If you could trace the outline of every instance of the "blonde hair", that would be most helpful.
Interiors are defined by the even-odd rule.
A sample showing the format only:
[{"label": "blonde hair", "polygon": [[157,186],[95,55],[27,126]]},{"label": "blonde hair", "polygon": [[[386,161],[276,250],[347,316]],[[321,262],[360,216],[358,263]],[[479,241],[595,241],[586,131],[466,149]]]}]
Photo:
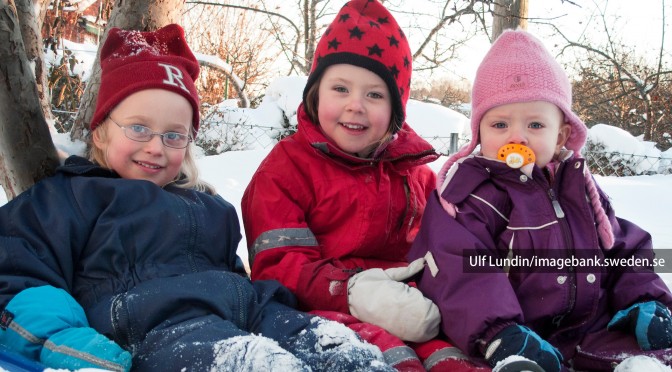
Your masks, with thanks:
[{"label": "blonde hair", "polygon": [[[179,172],[175,178],[170,182],[177,187],[187,189],[192,189],[214,195],[216,194],[215,188],[207,182],[199,179],[199,172],[193,154],[193,144],[189,144],[186,148],[185,155]],[[91,132],[89,136],[89,146],[88,159],[98,165],[105,168],[110,169],[106,159],[106,155],[102,148],[97,147],[93,140],[93,136],[97,136],[97,139],[101,142],[107,142],[107,131],[109,126],[105,120]]]},{"label": "blonde hair", "polygon": [[[304,103],[304,108],[307,115],[314,124],[319,126],[318,108],[319,100],[319,88],[323,75],[320,75],[316,81],[311,85],[306,94],[306,97]],[[391,119],[387,129],[384,135],[378,142],[378,144],[371,154],[379,155],[381,149],[394,137],[394,128],[402,128],[403,122],[395,113],[395,110],[391,110]]]}]

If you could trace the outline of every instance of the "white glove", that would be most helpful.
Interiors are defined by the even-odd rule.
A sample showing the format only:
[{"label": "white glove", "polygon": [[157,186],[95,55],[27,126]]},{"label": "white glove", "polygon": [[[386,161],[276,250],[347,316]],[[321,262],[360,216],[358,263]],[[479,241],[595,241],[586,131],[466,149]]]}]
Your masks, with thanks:
[{"label": "white glove", "polygon": [[404,341],[421,342],[433,339],[438,335],[440,322],[440,314],[437,306],[430,300],[424,297],[419,290],[401,282],[413,276],[423,269],[425,261],[423,257],[410,263],[408,267],[393,268],[385,270],[379,269],[371,269],[365,270],[351,277],[348,282],[348,301],[351,314],[361,320],[381,327]]}]

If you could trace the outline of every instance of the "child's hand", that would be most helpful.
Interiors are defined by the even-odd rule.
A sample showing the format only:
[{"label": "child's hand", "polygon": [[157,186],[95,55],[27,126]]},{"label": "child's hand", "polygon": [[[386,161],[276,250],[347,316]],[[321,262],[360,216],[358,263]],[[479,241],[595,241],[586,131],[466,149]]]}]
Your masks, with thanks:
[{"label": "child's hand", "polygon": [[637,341],[642,350],[660,350],[672,346],[672,315],[666,306],[657,301],[649,301],[635,304],[624,310],[619,311],[612,319],[607,326],[610,331],[617,330],[626,331],[636,336]]},{"label": "child's hand", "polygon": [[381,327],[405,341],[421,342],[429,340],[437,336],[439,331],[440,315],[437,306],[430,300],[424,297],[419,290],[401,282],[418,273],[424,267],[424,257],[412,262],[408,267],[387,269],[371,269],[360,272],[348,280],[348,301],[351,314],[361,320]]},{"label": "child's hand", "polygon": [[501,331],[491,340],[486,349],[485,358],[493,368],[497,363],[513,355],[518,355],[524,357],[533,361],[540,365],[546,372],[559,372],[561,369],[561,362],[563,358],[560,352],[553,346],[527,327],[518,325],[512,325],[505,328]]},{"label": "child's hand", "polygon": [[33,360],[39,361],[52,368],[78,369],[88,367],[108,369],[116,371],[129,371],[131,366],[131,355],[115,343],[88,326],[86,316],[80,305],[66,291],[50,286],[42,286],[23,290],[10,301],[2,313],[2,322],[0,330],[0,344],[9,349]]}]

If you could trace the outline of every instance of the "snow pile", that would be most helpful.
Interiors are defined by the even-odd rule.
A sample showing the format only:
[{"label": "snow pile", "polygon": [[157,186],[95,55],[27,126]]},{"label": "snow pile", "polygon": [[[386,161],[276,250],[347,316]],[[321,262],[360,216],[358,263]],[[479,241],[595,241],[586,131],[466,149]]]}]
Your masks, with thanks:
[{"label": "snow pile", "polygon": [[644,371],[649,372],[672,372],[672,368],[664,365],[656,359],[646,356],[641,355],[639,356],[635,356],[628,358],[619,364],[614,370],[614,372],[640,372]]}]

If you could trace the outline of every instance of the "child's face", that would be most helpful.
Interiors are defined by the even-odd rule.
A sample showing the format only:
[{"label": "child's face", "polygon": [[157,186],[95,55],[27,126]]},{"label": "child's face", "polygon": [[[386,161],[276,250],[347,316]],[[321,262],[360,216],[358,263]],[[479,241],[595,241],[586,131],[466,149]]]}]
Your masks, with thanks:
[{"label": "child's face", "polygon": [[317,113],[320,125],[325,134],[340,148],[344,151],[362,157],[368,156],[386,134],[390,125],[392,110],[391,98],[386,83],[376,74],[366,69],[348,64],[339,64],[330,66],[326,69],[319,85]]},{"label": "child's face", "polygon": [[481,152],[486,158],[497,159],[497,152],[501,146],[512,143],[525,145],[531,148],[536,156],[536,165],[543,168],[557,155],[567,140],[571,132],[571,126],[564,122],[564,116],[561,110],[552,103],[541,101],[533,101],[501,105],[487,111],[480,122],[480,135]]},{"label": "child's face", "polygon": [[118,126],[126,126],[136,124],[144,126],[157,133],[176,132],[181,134],[190,135],[192,124],[192,108],[187,99],[176,93],[161,89],[150,89],[137,92],[127,97],[112,110],[105,126],[106,134],[104,142],[94,134],[93,138],[94,144],[104,152],[108,167],[118,173],[122,178],[148,180],[162,187],[173,180],[179,173],[187,148],[178,149],[165,146],[160,136],[155,135],[147,142],[139,142],[126,137],[124,131],[132,129],[123,129]]}]

